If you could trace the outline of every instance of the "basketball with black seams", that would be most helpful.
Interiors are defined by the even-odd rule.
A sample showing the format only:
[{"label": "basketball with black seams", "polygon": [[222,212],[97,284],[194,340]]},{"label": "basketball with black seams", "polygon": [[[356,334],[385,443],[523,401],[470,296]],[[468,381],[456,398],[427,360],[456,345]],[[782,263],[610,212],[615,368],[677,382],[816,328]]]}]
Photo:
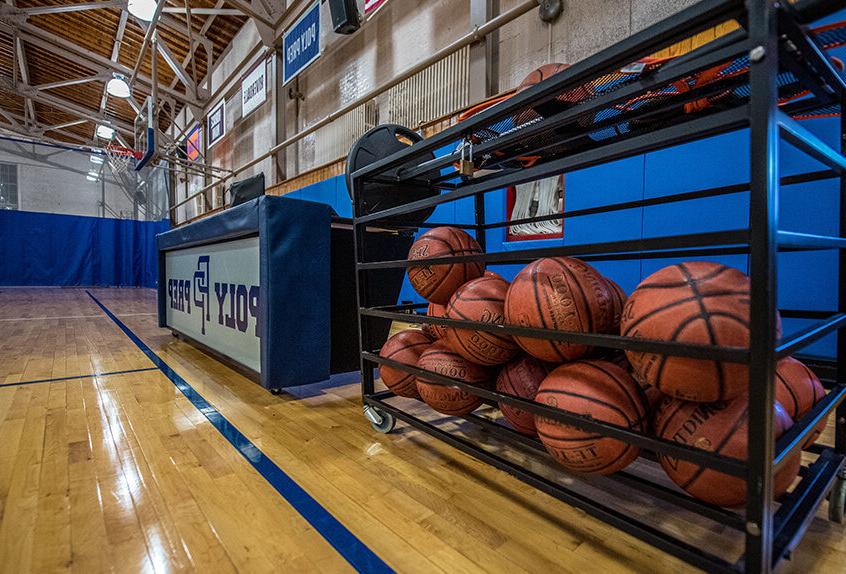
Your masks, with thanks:
[{"label": "basketball with black seams", "polygon": [[[668,266],[647,277],[628,298],[622,315],[620,331],[623,336],[690,344],[749,348],[750,283],[748,277],[739,270],[718,263],[694,261]],[[699,359],[627,350],[626,354],[632,366],[634,377],[642,384],[656,387],[663,393],[688,401],[709,402],[733,399],[748,390],[748,373],[746,365],[707,359]]]},{"label": "basketball with black seams", "polygon": [[[446,304],[452,295],[460,286],[468,281],[482,276],[486,267],[482,261],[469,261],[443,264],[422,264],[409,267],[408,272],[409,281],[417,293],[432,303]],[[408,255],[408,260],[417,261],[434,258],[483,254],[477,241],[463,230],[449,226],[441,226],[423,233],[413,244]]]},{"label": "basketball with black seams", "polygon": [[[425,333],[434,339],[440,339],[445,336],[447,327],[443,325],[432,324],[423,324],[422,329]],[[427,317],[443,318],[446,313],[447,307],[448,306],[434,303],[429,303],[427,309]]]},{"label": "basketball with black seams", "polygon": [[[421,353],[433,343],[433,339],[419,329],[407,329],[397,333],[389,338],[381,348],[379,356],[412,366],[416,366]],[[380,365],[380,376],[384,384],[396,395],[413,398],[419,398],[416,383],[416,377],[412,374],[387,365]]]},{"label": "basketball with black seams", "polygon": [[[745,461],[748,456],[748,399],[744,396],[732,400],[709,403],[695,403],[667,397],[660,405],[653,421],[653,427],[657,436],[677,443]],[[659,454],[659,462],[671,480],[692,496],[704,502],[726,507],[737,507],[746,501],[747,485],[744,477],[736,477],[690,462]],[[774,494],[777,498],[785,493],[799,473],[801,453],[796,453],[774,476]],[[777,400],[774,404],[774,439],[778,438],[792,426],[793,421]]]},{"label": "basketball with black seams", "polygon": [[[513,395],[526,400],[534,401],[541,383],[550,372],[553,366],[528,355],[522,354],[503,366],[497,377],[495,387],[498,392]],[[531,436],[536,434],[535,420],[534,414],[500,400],[499,406],[503,415],[516,431]]]},{"label": "basketball with black seams", "polygon": [[[453,351],[444,341],[440,340],[433,344],[421,354],[417,364],[419,368],[431,371],[443,376],[459,380],[466,383],[487,388],[491,386],[491,372],[486,368],[471,362]],[[439,385],[421,375],[417,380],[417,389],[421,398],[433,409],[444,414],[455,416],[462,416],[470,413],[482,404],[482,398],[455,386]]]},{"label": "basketball with black seams", "polygon": [[[783,406],[794,421],[799,421],[821,400],[825,397],[825,390],[817,376],[803,363],[792,357],[787,357],[778,362],[776,373],[776,398]],[[805,447],[815,442],[825,428],[829,417],[825,417],[815,427],[808,436]]]},{"label": "basketball with black seams", "polygon": [[607,330],[608,334],[618,334],[620,329],[620,324],[623,310],[627,300],[627,296],[624,290],[613,280],[607,277],[603,277],[608,287],[608,290],[611,296],[612,306],[613,311],[611,324]]},{"label": "basketball with black seams", "polygon": [[[551,372],[542,382],[535,398],[536,402],[641,433],[646,430],[647,413],[643,392],[624,369],[610,362],[601,360],[591,361],[582,360],[561,365]],[[623,469],[639,456],[639,448],[618,439],[608,437],[599,432],[582,430],[536,414],[535,421],[538,436],[548,452],[565,467],[576,472],[607,475]]]},{"label": "basketball with black seams", "polygon": [[[504,324],[504,304],[509,285],[503,278],[484,276],[465,283],[453,294],[447,306],[445,317],[450,319],[480,322],[495,325]],[[519,349],[512,336],[480,330],[446,327],[445,339],[451,348],[465,358],[475,363],[488,366],[499,365],[507,362],[518,354]]]},{"label": "basketball with black seams", "polygon": [[[553,257],[534,261],[521,270],[513,280],[506,296],[505,309],[505,323],[535,328],[551,329],[584,333],[608,333],[613,323],[614,306],[608,284],[605,280],[593,267],[578,259],[566,257]],[[587,345],[521,336],[514,336],[515,342],[526,352],[543,361],[559,363],[580,358],[591,349]]]}]

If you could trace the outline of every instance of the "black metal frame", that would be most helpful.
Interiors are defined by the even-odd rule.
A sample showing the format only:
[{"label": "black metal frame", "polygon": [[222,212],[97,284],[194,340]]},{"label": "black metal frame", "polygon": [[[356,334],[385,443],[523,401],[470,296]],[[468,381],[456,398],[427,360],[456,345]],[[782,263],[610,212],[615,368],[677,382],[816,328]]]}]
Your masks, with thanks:
[{"label": "black metal frame", "polygon": [[[841,118],[842,147],[833,150],[779,108],[777,74],[787,68],[801,81],[809,83],[809,97],[796,103],[805,110],[846,103],[846,85],[801,25],[813,13],[816,17],[834,9],[838,2],[801,2],[793,7],[768,0],[705,0],[575,65],[561,73],[441,133],[352,173],[363,402],[430,434],[622,530],[710,572],[769,572],[797,545],[814,514],[843,470],[846,455],[846,273],[846,119]],[[484,250],[486,232],[515,222],[485,222],[485,192],[747,127],[750,139],[750,182],[520,220],[526,222],[575,217],[728,194],[749,193],[749,229],[437,258],[428,263],[471,261],[519,263],[547,256],[570,255],[589,261],[680,257],[743,253],[749,255],[751,284],[751,343],[749,349],[688,344],[453,320],[416,314],[423,304],[374,307],[366,299],[368,277],[374,270],[410,267],[409,260],[373,261],[367,258],[367,225],[376,225],[408,233],[408,225],[392,225],[388,219],[473,195],[475,199],[475,223],[457,225],[474,232]],[[750,379],[749,456],[745,462],[697,449],[466,383],[377,356],[380,342],[373,339],[373,321],[409,321],[409,313],[415,313],[413,321],[623,349],[749,364]],[[748,491],[745,512],[736,512],[709,505],[624,471],[607,478],[744,533],[746,553],[734,563],[490,452],[466,437],[444,430],[390,402],[391,391],[376,391],[373,369],[377,365],[389,365],[439,384],[456,386],[489,402],[500,402],[571,425],[640,446],[648,456],[659,452],[746,479]],[[444,170],[460,157],[458,152],[432,161],[425,156],[436,149],[463,141],[476,131],[529,106],[549,101],[558,94],[733,17],[743,28],[696,50],[633,85],[590,99],[514,132],[503,134],[476,147],[475,153],[494,153],[525,137],[562,125],[589,111],[595,111],[741,54],[749,54],[749,102],[684,118],[646,132],[589,145],[569,153],[546,156],[530,167],[509,167],[478,178],[463,178]],[[839,249],[838,307],[836,311],[783,311],[784,316],[815,319],[813,326],[779,340],[776,336],[776,306],[777,252]],[[777,441],[773,437],[774,376],[776,361],[835,331],[838,337],[835,379],[826,381],[828,396]],[[780,186],[840,177],[840,236],[834,237],[779,231],[777,201]],[[801,482],[777,505],[773,498],[773,473],[800,448],[816,424],[836,410],[835,446],[809,448],[819,458],[803,469]],[[363,213],[362,193],[368,182],[408,183],[448,190],[443,194],[374,213]],[[778,150],[781,137],[831,169],[780,178]],[[466,420],[515,445],[543,450],[540,444],[481,416],[467,415]]]}]

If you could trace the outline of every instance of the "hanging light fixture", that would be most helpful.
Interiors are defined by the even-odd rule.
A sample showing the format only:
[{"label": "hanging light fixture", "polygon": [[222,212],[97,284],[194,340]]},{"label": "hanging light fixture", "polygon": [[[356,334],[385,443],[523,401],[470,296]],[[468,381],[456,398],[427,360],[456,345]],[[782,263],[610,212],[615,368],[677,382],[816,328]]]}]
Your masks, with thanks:
[{"label": "hanging light fixture", "polygon": [[157,6],[156,0],[128,0],[127,9],[129,13],[138,18],[147,22],[151,21]]},{"label": "hanging light fixture", "polygon": [[104,139],[110,139],[114,136],[115,130],[109,126],[103,125],[98,125],[96,132],[97,136]]},{"label": "hanging light fixture", "polygon": [[107,93],[118,98],[129,98],[131,93],[129,84],[128,83],[123,75],[115,73],[111,79],[107,82],[106,89]]},{"label": "hanging light fixture", "polygon": [[100,165],[104,163],[104,159],[102,156],[98,155],[91,155],[90,158],[90,162],[97,165]]}]

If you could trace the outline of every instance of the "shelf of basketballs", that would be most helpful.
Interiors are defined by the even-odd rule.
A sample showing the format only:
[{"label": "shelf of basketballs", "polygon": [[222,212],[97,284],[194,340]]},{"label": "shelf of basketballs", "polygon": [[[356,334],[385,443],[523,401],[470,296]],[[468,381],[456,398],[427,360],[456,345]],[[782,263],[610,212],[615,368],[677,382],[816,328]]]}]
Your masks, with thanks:
[{"label": "shelf of basketballs", "polygon": [[[485,402],[499,405],[505,428],[542,446],[558,464],[581,475],[618,475],[644,451],[655,453],[662,469],[677,486],[702,504],[690,504],[670,489],[651,484],[652,492],[675,503],[729,519],[730,526],[743,527],[738,514],[714,512],[715,507],[736,507],[745,503],[747,389],[749,280],[740,270],[702,260],[670,265],[645,278],[630,295],[586,262],[566,255],[533,260],[509,283],[478,259],[490,258],[472,236],[459,228],[443,226],[426,231],[412,246],[407,263],[410,283],[430,303],[362,309],[362,315],[422,323],[422,328],[406,329],[390,337],[380,349],[362,355],[380,366],[381,378],[392,394],[421,400],[437,412],[483,422],[471,414]],[[803,448],[811,447],[825,425],[828,411],[844,397],[842,386],[827,395],[817,375],[795,358],[785,357],[778,363],[774,412],[776,438],[785,436],[793,426]],[[782,447],[774,482],[776,498],[785,494],[800,472],[800,448]],[[426,308],[426,314],[409,318],[408,313]],[[633,476],[620,474],[630,483]]]}]

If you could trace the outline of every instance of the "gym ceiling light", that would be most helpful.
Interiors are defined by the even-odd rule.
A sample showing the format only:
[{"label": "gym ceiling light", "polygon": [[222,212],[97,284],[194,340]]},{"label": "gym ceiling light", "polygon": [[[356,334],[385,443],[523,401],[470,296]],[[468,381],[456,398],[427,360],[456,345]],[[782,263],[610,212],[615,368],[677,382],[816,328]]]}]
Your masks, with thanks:
[{"label": "gym ceiling light", "polygon": [[107,93],[115,97],[122,98],[129,98],[131,93],[129,84],[127,82],[124,76],[119,74],[114,74],[112,78],[107,83],[106,89]]},{"label": "gym ceiling light", "polygon": [[114,136],[115,130],[109,126],[103,125],[98,125],[96,132],[96,135],[101,138],[110,140]]},{"label": "gym ceiling light", "polygon": [[158,3],[154,0],[128,0],[127,11],[134,16],[140,19],[148,22],[152,20],[155,11]]}]

